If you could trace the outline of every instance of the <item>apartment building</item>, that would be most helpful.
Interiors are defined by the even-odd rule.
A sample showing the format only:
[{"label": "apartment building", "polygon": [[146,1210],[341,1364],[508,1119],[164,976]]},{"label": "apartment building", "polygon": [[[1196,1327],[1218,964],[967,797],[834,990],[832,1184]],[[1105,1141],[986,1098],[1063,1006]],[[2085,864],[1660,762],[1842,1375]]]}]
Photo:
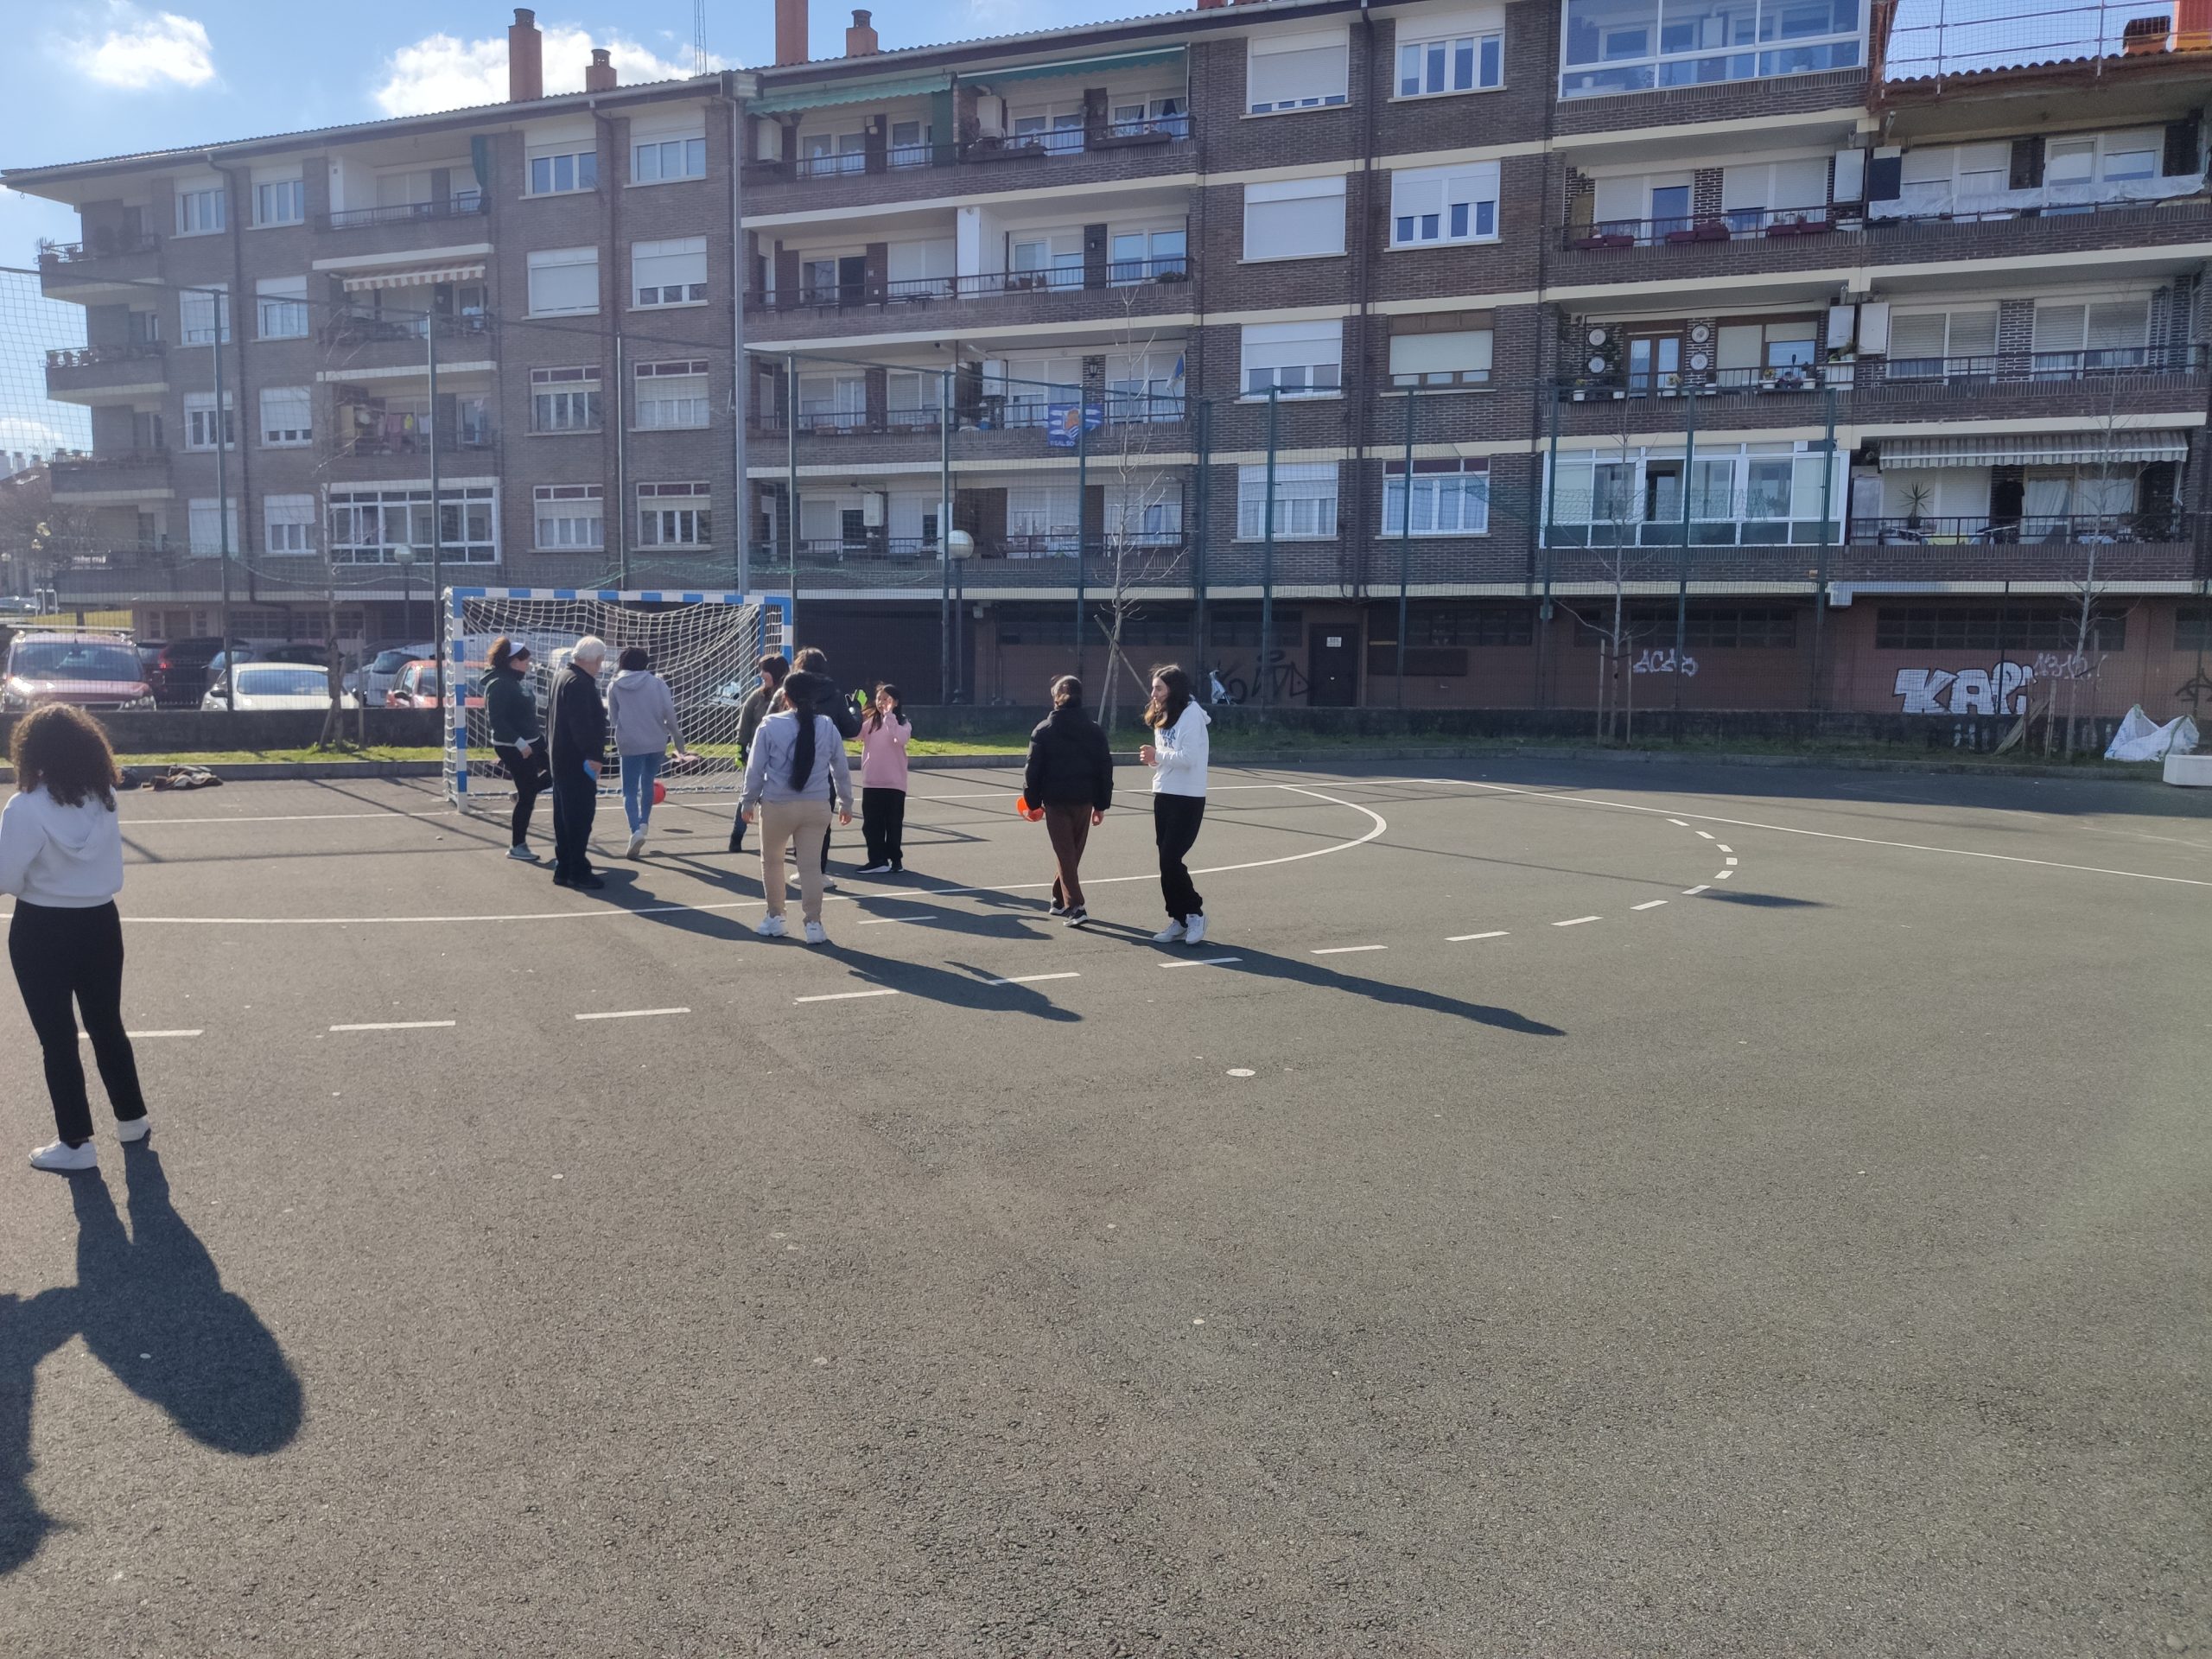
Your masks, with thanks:
[{"label": "apartment building", "polygon": [[425,637],[434,558],[445,582],[723,588],[737,576],[734,225],[737,83],[728,74],[625,88],[603,50],[594,54],[581,94],[543,96],[541,34],[524,10],[510,29],[510,101],[496,106],[2,174],[8,187],[77,207],[81,239],[40,251],[42,292],[84,307],[86,344],[48,353],[48,395],[90,406],[92,454],[53,467],[53,505],[70,526],[74,553],[53,575],[66,603],[127,602],[148,637],[213,633],[226,590],[233,632],[251,639],[323,638],[334,588],[341,636],[353,641]]},{"label": "apartment building", "polygon": [[[1194,655],[1246,694],[1314,702],[1580,706],[1593,699],[1618,609],[1637,703],[1689,708],[1846,708],[1937,715],[2018,709],[2031,682],[2074,677],[2084,709],[2189,702],[2207,629],[2199,502],[2212,225],[2202,117],[2212,67],[2193,14],[2160,33],[2091,6],[2063,40],[1934,30],[1851,0],[1251,0],[1116,23],[885,54],[860,13],[840,58],[807,59],[804,6],[786,0],[779,57],[745,111],[743,257],[753,567],[797,584],[815,620],[911,683],[934,681],[942,638],[957,645],[952,677],[976,699],[1030,702],[1077,639],[1103,664],[1102,618],[1119,607],[1135,656]],[[940,519],[972,556],[944,560]]]}]

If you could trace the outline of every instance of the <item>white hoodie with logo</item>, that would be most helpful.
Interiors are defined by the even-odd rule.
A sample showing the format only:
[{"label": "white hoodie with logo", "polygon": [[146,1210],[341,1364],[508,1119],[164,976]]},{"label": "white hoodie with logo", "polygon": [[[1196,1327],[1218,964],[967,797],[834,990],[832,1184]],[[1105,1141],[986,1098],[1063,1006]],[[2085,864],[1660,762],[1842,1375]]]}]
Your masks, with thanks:
[{"label": "white hoodie with logo", "polygon": [[110,901],[120,890],[124,879],[119,813],[91,794],[77,806],[62,805],[42,786],[14,795],[0,810],[0,891],[32,905],[57,908],[92,908]]},{"label": "white hoodie with logo", "polygon": [[1157,730],[1154,740],[1156,762],[1152,784],[1153,793],[1204,798],[1207,791],[1211,718],[1193,698],[1173,725]]}]

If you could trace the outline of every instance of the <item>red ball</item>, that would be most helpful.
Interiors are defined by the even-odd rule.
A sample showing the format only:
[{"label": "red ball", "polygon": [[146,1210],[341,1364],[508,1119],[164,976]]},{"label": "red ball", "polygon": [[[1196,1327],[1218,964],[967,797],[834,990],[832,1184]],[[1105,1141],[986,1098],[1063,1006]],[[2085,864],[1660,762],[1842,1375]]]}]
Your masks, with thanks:
[{"label": "red ball", "polygon": [[657,779],[653,785],[652,795],[653,804],[658,805],[665,802],[667,792],[665,785]]}]

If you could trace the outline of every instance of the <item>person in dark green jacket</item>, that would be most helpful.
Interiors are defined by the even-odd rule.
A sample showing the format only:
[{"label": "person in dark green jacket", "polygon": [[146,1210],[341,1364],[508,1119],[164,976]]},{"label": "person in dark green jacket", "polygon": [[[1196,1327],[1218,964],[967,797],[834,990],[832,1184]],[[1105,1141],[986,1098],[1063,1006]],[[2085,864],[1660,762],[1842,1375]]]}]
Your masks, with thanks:
[{"label": "person in dark green jacket", "polygon": [[550,768],[538,714],[528,683],[531,652],[526,644],[518,645],[502,635],[491,648],[488,668],[480,683],[494,749],[517,790],[511,821],[510,859],[534,861],[536,855],[526,842],[536,799],[550,785]]},{"label": "person in dark green jacket", "polygon": [[[748,759],[751,747],[760,723],[791,669],[790,661],[779,653],[761,656],[756,665],[760,683],[741,704],[737,734],[741,766]],[[734,817],[728,849],[732,854],[741,853],[746,823],[741,811]]]}]

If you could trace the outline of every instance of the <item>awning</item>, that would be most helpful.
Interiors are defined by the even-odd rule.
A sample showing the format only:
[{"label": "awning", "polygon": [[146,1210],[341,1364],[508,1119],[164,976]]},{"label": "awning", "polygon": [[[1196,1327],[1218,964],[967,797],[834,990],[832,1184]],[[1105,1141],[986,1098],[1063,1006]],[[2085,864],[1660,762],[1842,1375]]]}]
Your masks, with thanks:
[{"label": "awning", "polygon": [[810,89],[780,92],[747,100],[744,110],[750,114],[763,115],[791,112],[855,103],[884,101],[946,92],[950,86],[950,75],[944,71],[899,78],[826,83]]},{"label": "awning", "polygon": [[482,280],[486,268],[481,262],[435,267],[378,270],[343,279],[343,289],[348,293]]},{"label": "awning", "polygon": [[1171,48],[987,72],[963,78],[972,84],[978,84],[993,92],[1011,85],[1032,80],[1116,73],[1145,67],[1182,63],[1185,55],[1182,48]]},{"label": "awning", "polygon": [[2084,466],[2184,460],[2188,452],[2188,435],[2182,430],[2156,429],[1941,437],[1881,439],[1879,465],[1884,469],[1993,466]]}]

